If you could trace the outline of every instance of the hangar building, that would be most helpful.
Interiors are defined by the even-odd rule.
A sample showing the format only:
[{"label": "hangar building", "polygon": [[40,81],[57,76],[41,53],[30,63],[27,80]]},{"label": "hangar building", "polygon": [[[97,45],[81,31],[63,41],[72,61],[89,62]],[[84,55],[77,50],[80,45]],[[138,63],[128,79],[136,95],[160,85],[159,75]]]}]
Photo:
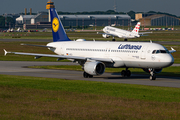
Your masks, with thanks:
[{"label": "hangar building", "polygon": [[154,15],[149,16],[142,18],[140,18],[139,21],[140,21],[142,26],[178,26],[180,21],[179,18],[163,14],[156,14]]},{"label": "hangar building", "polygon": [[[59,19],[60,18],[63,25],[64,26],[105,26],[109,25],[124,26],[131,26],[131,17],[128,15],[122,15],[116,14],[118,15],[59,15]],[[47,24],[51,24],[47,21],[49,21],[48,13],[46,12],[42,12],[35,15],[22,15],[18,18],[16,20],[16,26],[24,24],[26,24],[27,27],[25,28],[28,28],[28,26],[31,26],[31,30],[33,28],[37,29],[38,28],[42,28],[46,23],[46,28],[51,28],[51,26]]]},{"label": "hangar building", "polygon": [[106,26],[114,24],[114,25],[121,26],[126,26],[130,25],[131,19],[129,15],[59,15],[60,18],[64,26]]}]

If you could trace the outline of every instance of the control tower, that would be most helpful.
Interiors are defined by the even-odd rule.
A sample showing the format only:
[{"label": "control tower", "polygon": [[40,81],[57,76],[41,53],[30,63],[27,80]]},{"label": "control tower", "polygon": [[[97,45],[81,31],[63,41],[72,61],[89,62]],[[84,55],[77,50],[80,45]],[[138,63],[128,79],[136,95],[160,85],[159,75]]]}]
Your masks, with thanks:
[{"label": "control tower", "polygon": [[49,15],[49,22],[51,22],[50,15],[50,8],[55,8],[54,3],[55,2],[53,2],[50,0],[47,2],[46,9],[48,9]]}]

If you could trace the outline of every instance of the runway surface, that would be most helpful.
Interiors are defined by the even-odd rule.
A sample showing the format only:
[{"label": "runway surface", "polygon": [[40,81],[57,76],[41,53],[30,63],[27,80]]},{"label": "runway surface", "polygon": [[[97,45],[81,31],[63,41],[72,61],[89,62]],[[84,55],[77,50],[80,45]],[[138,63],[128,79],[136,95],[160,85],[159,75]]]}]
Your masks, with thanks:
[{"label": "runway surface", "polygon": [[[0,70],[0,74],[9,75],[29,76],[38,77],[54,78],[58,78],[70,80],[78,80],[97,81],[105,82],[120,83],[135,84],[153,86],[158,86],[171,87],[175,87],[180,88],[180,77],[176,77],[158,76],[157,74],[157,79],[154,81],[150,81],[149,79],[149,75],[145,74],[133,74],[132,72],[132,76],[128,78],[122,78],[120,74],[112,75],[112,73],[104,73],[103,75],[99,76],[95,76],[92,78],[83,78],[83,73],[82,71],[78,71],[60,70],[40,69],[27,68],[27,66],[32,66],[39,65],[37,66],[44,65],[77,65],[77,64],[69,62],[41,62],[13,61],[0,61],[0,66],[1,66]],[[179,66],[179,64],[174,65],[177,66]]]}]

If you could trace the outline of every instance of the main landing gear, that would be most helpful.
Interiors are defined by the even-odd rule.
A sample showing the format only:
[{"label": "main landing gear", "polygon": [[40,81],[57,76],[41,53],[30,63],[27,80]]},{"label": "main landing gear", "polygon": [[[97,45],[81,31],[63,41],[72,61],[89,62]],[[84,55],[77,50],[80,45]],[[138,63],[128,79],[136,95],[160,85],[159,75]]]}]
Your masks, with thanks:
[{"label": "main landing gear", "polygon": [[116,41],[113,37],[112,41]]},{"label": "main landing gear", "polygon": [[92,78],[94,76],[89,74],[85,72],[84,72],[83,75],[84,78]]},{"label": "main landing gear", "polygon": [[122,77],[130,77],[131,76],[131,72],[130,69],[129,71],[127,67],[126,70],[122,70],[121,73]]},{"label": "main landing gear", "polygon": [[114,35],[112,41],[116,41],[114,37]]},{"label": "main landing gear", "polygon": [[150,80],[156,80],[156,75],[154,73],[154,69],[150,68],[149,67],[150,76]]}]

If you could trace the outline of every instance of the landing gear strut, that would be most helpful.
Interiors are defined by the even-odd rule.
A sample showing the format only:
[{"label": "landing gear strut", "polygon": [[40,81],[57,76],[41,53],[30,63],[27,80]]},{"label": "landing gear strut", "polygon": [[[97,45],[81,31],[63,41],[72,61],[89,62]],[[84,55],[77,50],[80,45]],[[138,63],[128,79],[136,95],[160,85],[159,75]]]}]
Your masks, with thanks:
[{"label": "landing gear strut", "polygon": [[94,76],[89,74],[85,72],[84,72],[83,75],[84,78],[92,78]]},{"label": "landing gear strut", "polygon": [[156,75],[154,73],[154,69],[149,68],[150,76],[150,80],[155,80],[156,79]]},{"label": "landing gear strut", "polygon": [[129,71],[127,67],[126,70],[122,70],[121,73],[122,77],[130,77],[131,75],[130,69]]}]

